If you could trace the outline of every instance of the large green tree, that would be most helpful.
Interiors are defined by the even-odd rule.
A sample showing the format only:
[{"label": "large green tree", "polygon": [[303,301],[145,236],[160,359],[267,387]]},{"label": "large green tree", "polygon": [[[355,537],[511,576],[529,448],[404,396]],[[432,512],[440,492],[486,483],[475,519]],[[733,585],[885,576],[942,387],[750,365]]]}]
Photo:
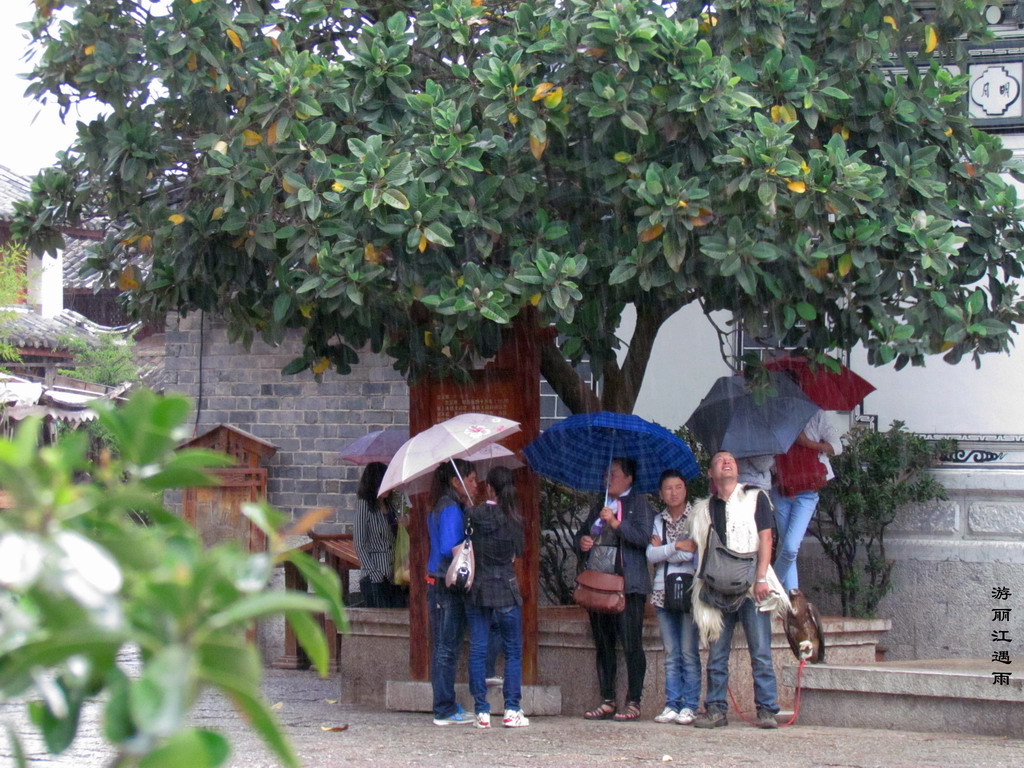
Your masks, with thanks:
[{"label": "large green tree", "polygon": [[[75,149],[35,181],[33,202],[23,208],[21,234],[38,246],[53,247],[57,224],[97,213],[117,222],[96,263],[144,309],[213,310],[225,316],[237,338],[278,340],[289,329],[302,329],[305,351],[287,370],[347,370],[363,347],[385,351],[412,378],[428,372],[457,374],[496,351],[501,329],[519,314],[558,331],[539,335],[545,377],[574,410],[633,407],[658,329],[675,311],[696,300],[706,312],[730,309],[746,326],[817,353],[864,344],[873,363],[905,365],[941,352],[951,361],[1005,349],[1023,308],[1013,283],[1021,274],[1021,216],[1015,191],[1001,175],[1010,156],[996,138],[973,128],[966,113],[966,47],[986,34],[977,1],[951,0],[922,4],[896,0],[738,0],[662,3],[645,0],[480,1],[186,0],[39,0],[30,29],[40,55],[29,91],[65,105],[90,97],[109,106],[108,115],[81,127]],[[603,381],[602,403],[579,381],[569,364],[586,356]],[[616,356],[620,318],[632,304],[637,326],[621,365]]]}]

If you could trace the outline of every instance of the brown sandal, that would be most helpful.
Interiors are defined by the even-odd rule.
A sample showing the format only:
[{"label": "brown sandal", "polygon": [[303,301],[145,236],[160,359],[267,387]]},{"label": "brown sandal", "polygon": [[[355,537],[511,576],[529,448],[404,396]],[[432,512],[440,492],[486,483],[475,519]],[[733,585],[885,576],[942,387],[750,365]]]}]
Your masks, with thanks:
[{"label": "brown sandal", "polygon": [[639,702],[627,702],[623,712],[615,714],[613,719],[618,722],[627,722],[639,720],[641,716],[640,706]]},{"label": "brown sandal", "polygon": [[616,705],[614,700],[603,700],[599,707],[585,713],[583,719],[592,720],[605,720],[614,718],[616,715]]}]

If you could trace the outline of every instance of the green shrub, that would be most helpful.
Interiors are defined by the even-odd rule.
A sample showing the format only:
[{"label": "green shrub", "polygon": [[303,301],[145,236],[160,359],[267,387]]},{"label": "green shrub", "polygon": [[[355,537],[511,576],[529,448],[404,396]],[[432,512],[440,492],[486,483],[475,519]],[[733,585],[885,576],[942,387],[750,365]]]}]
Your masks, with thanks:
[{"label": "green shrub", "polygon": [[[338,577],[304,554],[287,551],[279,532],[285,517],[264,505],[249,505],[243,512],[267,535],[268,551],[251,553],[233,541],[205,549],[196,531],[162,506],[161,495],[165,490],[214,484],[205,470],[230,463],[223,455],[198,450],[174,451],[190,406],[183,397],[162,398],[141,390],[120,408],[99,402],[100,420],[118,449],[98,463],[88,460],[86,434],[69,432],[52,446],[38,447],[39,422],[25,422],[12,440],[0,440],[0,485],[13,504],[0,515],[0,700],[27,700],[31,721],[39,728],[49,753],[62,754],[76,738],[83,701],[96,697],[102,705],[102,733],[116,754],[110,765],[211,768],[225,761],[230,747],[222,734],[189,726],[189,713],[203,689],[221,690],[247,717],[284,766],[299,766],[260,690],[262,660],[247,634],[258,618],[284,613],[310,660],[326,675],[329,649],[313,614],[326,610],[341,627],[344,621]],[[294,562],[317,595],[266,590],[275,566],[285,560]],[[130,677],[115,663],[119,652],[132,649],[139,655],[139,675]],[[24,751],[16,742],[11,750],[25,766]],[[144,514],[151,524],[137,525],[136,514]]]},{"label": "green shrub", "polygon": [[931,442],[906,430],[902,422],[894,421],[889,431],[879,432],[863,427],[854,428],[844,439],[844,453],[831,459],[836,477],[822,489],[813,532],[836,571],[837,581],[829,584],[828,589],[839,595],[843,616],[871,617],[875,615],[879,603],[890,590],[893,562],[886,557],[885,538],[886,528],[894,521],[900,509],[908,504],[947,498],[945,488],[927,472],[942,456],[957,450],[954,440]]}]

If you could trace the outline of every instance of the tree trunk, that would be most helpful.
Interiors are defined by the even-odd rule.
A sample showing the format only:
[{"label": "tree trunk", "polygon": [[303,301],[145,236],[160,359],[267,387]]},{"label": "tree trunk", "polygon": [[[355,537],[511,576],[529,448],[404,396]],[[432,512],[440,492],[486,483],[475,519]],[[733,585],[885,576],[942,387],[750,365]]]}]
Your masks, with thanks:
[{"label": "tree trunk", "polygon": [[548,334],[541,340],[540,357],[540,371],[551,387],[573,414],[595,412],[601,410],[601,403],[596,394],[583,380],[577,372],[562,355],[557,345],[554,334]]},{"label": "tree trunk", "polygon": [[669,303],[646,297],[636,304],[637,314],[636,324],[626,357],[621,367],[614,362],[607,363],[602,371],[595,371],[602,383],[600,397],[583,380],[573,367],[565,360],[557,346],[554,334],[548,336],[541,341],[541,371],[548,383],[573,414],[605,410],[623,413],[632,413],[641,388],[657,335],[664,322],[686,302],[676,300]]}]

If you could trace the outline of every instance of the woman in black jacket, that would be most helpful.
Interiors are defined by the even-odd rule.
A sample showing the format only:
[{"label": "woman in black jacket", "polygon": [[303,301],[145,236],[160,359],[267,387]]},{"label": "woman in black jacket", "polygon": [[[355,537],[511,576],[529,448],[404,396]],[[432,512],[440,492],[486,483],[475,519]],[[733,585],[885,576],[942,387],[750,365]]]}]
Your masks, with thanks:
[{"label": "woman in black jacket", "polygon": [[[646,660],[642,642],[643,621],[646,597],[651,589],[646,554],[653,522],[653,512],[645,496],[631,491],[638,466],[632,458],[613,458],[608,469],[606,498],[596,504],[575,537],[576,551],[584,567],[622,575],[624,579],[625,610],[618,614],[590,613],[590,622],[596,649],[596,667],[602,702],[583,716],[589,720],[612,719],[622,722],[638,720],[641,716],[640,703],[646,671]],[[621,644],[627,675],[626,705],[618,712],[616,703],[616,642]]]},{"label": "woman in black jacket", "polygon": [[469,687],[474,699],[477,728],[490,728],[490,706],[487,700],[486,659],[492,620],[496,622],[501,635],[505,663],[503,685],[504,709],[502,724],[506,727],[524,727],[530,722],[521,709],[522,601],[514,567],[514,558],[522,556],[524,548],[524,533],[512,472],[505,467],[495,467],[488,473],[486,483],[487,501],[471,509],[469,513],[475,561],[475,574],[472,588],[466,599],[466,610],[470,633],[469,670]]}]

